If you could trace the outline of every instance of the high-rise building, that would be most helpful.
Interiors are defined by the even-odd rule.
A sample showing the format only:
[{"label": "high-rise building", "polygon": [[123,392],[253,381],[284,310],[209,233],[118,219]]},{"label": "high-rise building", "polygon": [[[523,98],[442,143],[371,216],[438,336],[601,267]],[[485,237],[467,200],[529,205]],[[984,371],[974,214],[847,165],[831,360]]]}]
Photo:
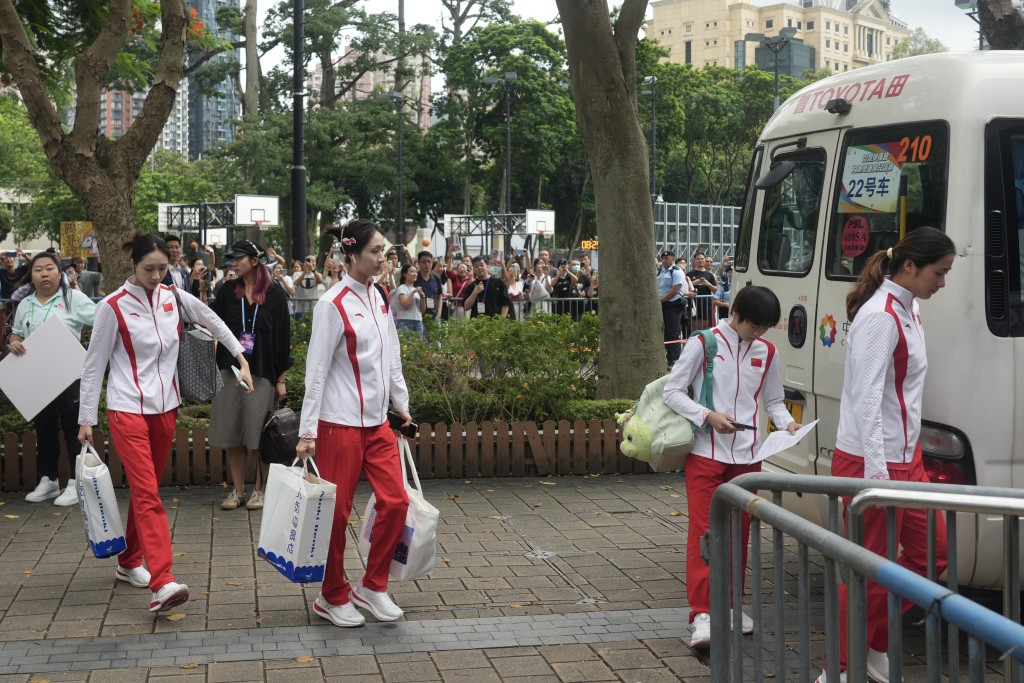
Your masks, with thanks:
[{"label": "high-rise building", "polygon": [[[124,135],[141,112],[147,92],[133,93],[121,90],[103,89],[100,95],[100,105],[97,131],[111,139],[117,139]],[[154,149],[171,151],[187,157],[188,153],[189,122],[187,105],[188,79],[183,77],[173,107]],[[64,114],[63,118],[69,127],[74,125],[75,101]]]},{"label": "high-rise building", "polygon": [[[236,121],[242,117],[241,96],[232,78],[227,78],[216,87],[216,94],[207,94],[200,91],[194,78],[189,91],[188,105],[189,119],[189,153],[192,158],[200,158],[213,147],[230,144],[234,137]],[[240,0],[187,0],[187,5],[196,9],[196,18],[202,21],[206,31],[217,31],[216,12],[223,7],[240,8]],[[240,49],[215,55],[209,62],[240,61]],[[221,33],[222,37],[232,42],[239,37],[229,33]]]},{"label": "high-rise building", "polygon": [[744,40],[749,32],[775,37],[784,28],[795,29],[794,41],[780,56],[780,72],[799,77],[810,58],[814,69],[826,67],[835,72],[842,72],[891,59],[892,47],[911,33],[906,24],[894,17],[889,0],[797,0],[756,6],[752,0],[652,0],[653,18],[647,27],[647,36],[669,50],[669,61],[690,64],[699,67],[715,65],[739,68],[757,63],[764,68],[774,68],[774,56],[766,49],[758,56],[757,44]]}]

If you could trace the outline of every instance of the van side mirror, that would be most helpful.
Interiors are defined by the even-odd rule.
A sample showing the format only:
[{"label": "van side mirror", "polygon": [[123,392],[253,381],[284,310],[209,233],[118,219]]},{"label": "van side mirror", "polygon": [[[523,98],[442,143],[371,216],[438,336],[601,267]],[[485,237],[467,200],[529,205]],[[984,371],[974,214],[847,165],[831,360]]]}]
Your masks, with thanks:
[{"label": "van side mirror", "polygon": [[779,161],[773,162],[768,172],[761,176],[755,183],[756,189],[767,189],[775,186],[784,180],[792,173],[796,166],[795,162],[788,160]]}]

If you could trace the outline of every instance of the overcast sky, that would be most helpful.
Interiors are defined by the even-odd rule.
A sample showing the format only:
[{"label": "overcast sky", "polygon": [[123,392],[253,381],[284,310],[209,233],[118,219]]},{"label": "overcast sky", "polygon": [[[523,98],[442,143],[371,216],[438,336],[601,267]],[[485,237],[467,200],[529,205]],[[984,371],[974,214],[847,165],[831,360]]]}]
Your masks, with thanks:
[{"label": "overcast sky", "polygon": [[[892,12],[913,29],[921,27],[933,38],[937,38],[952,51],[967,51],[976,49],[978,40],[976,23],[966,14],[955,6],[954,0],[891,0]],[[405,0],[406,24],[427,23],[439,26],[444,10],[440,0]],[[514,11],[524,17],[549,22],[558,14],[553,0],[513,0]],[[366,0],[365,7],[372,12],[387,11],[397,14],[398,0]],[[278,0],[257,0],[261,12],[260,25],[263,20],[262,14]],[[263,64],[265,70],[282,58],[271,55],[269,60]],[[778,4],[778,0],[753,0],[758,5]],[[649,7],[648,16],[652,13]]]}]

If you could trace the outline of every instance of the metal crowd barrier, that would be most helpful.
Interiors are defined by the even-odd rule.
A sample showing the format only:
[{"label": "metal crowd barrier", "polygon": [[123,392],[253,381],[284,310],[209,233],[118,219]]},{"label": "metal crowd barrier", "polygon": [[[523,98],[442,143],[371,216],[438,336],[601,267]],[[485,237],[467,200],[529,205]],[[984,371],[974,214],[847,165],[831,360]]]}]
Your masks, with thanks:
[{"label": "metal crowd barrier", "polygon": [[[786,681],[786,650],[797,652],[800,682],[813,681],[818,672],[810,663],[810,579],[809,548],[820,552],[824,559],[825,668],[827,681],[839,681],[839,627],[838,568],[843,567],[851,573],[848,595],[848,640],[847,673],[850,681],[866,681],[866,579],[876,582],[889,591],[889,659],[893,682],[902,679],[902,598],[925,609],[927,681],[941,681],[941,623],[947,622],[948,680],[960,680],[960,631],[968,635],[968,675],[971,682],[984,680],[985,644],[1002,653],[1005,669],[1004,680],[1017,681],[1024,679],[1024,627],[1019,623],[1019,517],[1024,515],[1024,491],[1013,489],[763,473],[745,474],[718,488],[712,500],[707,547],[711,570],[712,681],[744,681],[744,646],[741,628],[730,633],[730,609],[733,623],[741,623],[742,598],[732,603],[729,595],[742,595],[740,513],[751,514],[751,605],[754,624],[751,680],[766,680],[763,580],[760,522],[772,526],[773,597],[775,680]],[[957,593],[957,512],[1004,517],[1004,615],[1000,615]],[[947,574],[945,587],[896,564],[895,507],[928,510],[927,564],[935,574],[935,514],[947,511]],[[797,612],[798,648],[787,647],[785,634],[786,610],[784,534],[798,540]],[[781,507],[783,492],[829,496],[829,528],[823,528]],[[864,511],[872,507],[886,507],[889,544],[885,558],[862,548]],[[853,496],[848,512],[851,540],[844,539],[840,525],[841,496]],[[757,496],[757,490],[772,491],[772,501]]]},{"label": "metal crowd barrier", "polygon": [[[561,313],[570,314],[576,317],[590,313],[597,314],[599,309],[598,298],[575,297],[577,298],[551,298],[538,301],[533,301],[526,299],[512,299],[510,311],[514,316],[516,320],[522,320],[538,313],[557,314]],[[449,320],[455,320],[469,317],[469,312],[463,308],[463,298],[455,297],[447,297],[442,305],[447,306]]]}]

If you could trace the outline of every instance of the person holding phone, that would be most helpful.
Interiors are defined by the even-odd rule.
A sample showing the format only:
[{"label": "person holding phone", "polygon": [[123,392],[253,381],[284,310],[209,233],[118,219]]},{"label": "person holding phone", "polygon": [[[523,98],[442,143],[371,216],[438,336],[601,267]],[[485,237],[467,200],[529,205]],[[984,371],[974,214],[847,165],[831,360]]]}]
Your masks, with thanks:
[{"label": "person holding phone", "polygon": [[[349,272],[316,302],[306,365],[305,394],[301,414],[297,454],[302,460],[317,454],[321,476],[337,485],[337,497],[323,587],[313,606],[315,614],[340,627],[359,627],[366,621],[356,607],[367,610],[380,621],[394,621],[404,614],[387,593],[390,563],[403,533],[408,505],[396,438],[388,423],[389,402],[405,426],[411,425],[408,391],[402,370],[400,342],[385,291],[374,282],[384,268],[384,237],[378,226],[370,220],[356,219],[344,227],[341,240]],[[352,587],[345,575],[344,558],[355,488],[364,473],[376,498],[373,540],[363,578]]]},{"label": "person holding phone", "polygon": [[[700,543],[709,526],[712,495],[719,486],[745,473],[761,471],[761,459],[758,454],[758,420],[759,402],[778,428],[794,434],[802,426],[796,422],[785,407],[778,349],[761,336],[781,319],[781,305],[775,294],[767,288],[752,285],[744,288],[733,300],[730,319],[721,322],[712,330],[717,346],[717,358],[712,367],[714,388],[712,408],[705,407],[690,397],[688,389],[692,387],[694,396],[700,396],[704,374],[706,340],[703,335],[692,336],[672,369],[664,389],[664,403],[695,426],[693,445],[684,471],[690,518],[687,534],[686,584],[691,608],[690,620],[693,628],[689,645],[697,650],[711,647],[710,595],[709,568],[701,558]],[[743,514],[741,526],[742,563],[746,566],[750,518]],[[744,633],[753,632],[752,621],[744,613],[742,627]]]},{"label": "person holding phone", "polygon": [[417,285],[419,279],[416,266],[412,264],[407,264],[401,268],[401,284],[396,291],[398,300],[392,302],[395,306],[395,315],[397,328],[401,330],[407,330],[425,338],[423,316],[427,309],[427,298],[422,287]]},{"label": "person holding phone", "polygon": [[123,246],[129,252],[133,275],[117,290],[97,305],[95,321],[81,377],[78,442],[93,443],[93,427],[97,422],[104,373],[109,363],[110,370],[106,385],[107,422],[111,439],[129,481],[130,501],[126,530],[127,551],[118,556],[116,578],[139,588],[148,586],[152,593],[148,608],[152,613],[168,610],[189,600],[189,586],[177,582],[172,572],[171,540],[166,512],[158,489],[171,448],[180,398],[178,388],[177,365],[182,321],[187,318],[203,325],[235,357],[241,368],[239,380],[252,384],[249,368],[241,344],[215,313],[189,293],[160,283],[169,270],[170,250],[164,240],[153,235],[137,235]]},{"label": "person holding phone", "polygon": [[[956,246],[948,236],[933,227],[918,227],[887,251],[879,251],[869,258],[847,297],[847,315],[851,323],[846,341],[847,352],[836,445],[831,468],[831,476],[929,483],[920,445],[923,394],[928,362],[918,300],[928,300],[942,288],[955,259]],[[867,581],[867,674],[874,681],[889,681],[887,591],[875,582]],[[929,532],[925,510],[896,509],[896,543],[901,551],[896,563],[920,575],[927,576]],[[864,512],[864,547],[883,558],[887,552],[886,509],[873,508]],[[935,516],[935,577],[947,569],[947,534],[943,514]],[[847,589],[840,585],[840,671],[847,669]],[[844,518],[851,499],[844,496]],[[817,682],[827,683],[823,672]],[[912,605],[903,600],[904,612]]]},{"label": "person holding phone", "polygon": [[[270,260],[261,245],[249,240],[241,240],[232,245],[224,259],[232,264],[237,277],[223,288],[211,307],[241,344],[252,374],[251,389],[237,387],[232,372],[235,367],[234,358],[222,345],[217,348],[217,362],[223,381],[223,387],[213,399],[208,439],[208,443],[226,449],[229,470],[233,486],[221,504],[223,510],[233,510],[244,504],[248,510],[263,509],[264,489],[269,467],[260,457],[260,444],[266,417],[286,395],[285,374],[294,363],[291,353],[291,325],[286,291],[273,280],[264,263]],[[256,473],[252,494],[246,499],[245,486],[250,462],[254,462]]]},{"label": "person holding phone", "polygon": [[711,258],[698,250],[693,257],[693,270],[686,274],[690,281],[696,293],[694,330],[708,329],[715,325],[717,319],[716,312],[717,308],[711,298],[717,289],[717,281],[714,274],[710,272]]}]

